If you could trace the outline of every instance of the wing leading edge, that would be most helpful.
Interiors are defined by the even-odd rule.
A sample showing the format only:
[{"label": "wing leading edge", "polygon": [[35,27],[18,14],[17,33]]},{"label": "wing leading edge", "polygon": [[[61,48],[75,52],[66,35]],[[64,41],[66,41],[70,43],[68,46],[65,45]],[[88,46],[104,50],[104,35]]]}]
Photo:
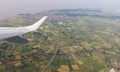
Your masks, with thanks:
[{"label": "wing leading edge", "polygon": [[25,33],[37,30],[42,23],[46,20],[47,16],[45,16],[37,22],[32,25],[23,27],[0,27],[0,40],[11,38],[12,38],[19,35],[25,34]]},{"label": "wing leading edge", "polygon": [[30,31],[34,31],[38,29],[41,24],[46,20],[47,16],[44,17],[34,24],[29,26],[25,27],[26,28]]}]

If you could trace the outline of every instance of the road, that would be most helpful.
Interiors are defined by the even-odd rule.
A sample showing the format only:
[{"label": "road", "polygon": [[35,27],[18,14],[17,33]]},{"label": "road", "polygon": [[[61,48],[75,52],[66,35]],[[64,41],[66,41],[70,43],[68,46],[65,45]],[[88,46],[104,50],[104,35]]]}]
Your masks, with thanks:
[{"label": "road", "polygon": [[59,51],[60,45],[60,34],[58,37],[56,49],[55,48],[54,54],[50,60],[47,64],[41,71],[41,72],[45,72],[51,63],[52,63],[56,56],[58,51]]}]

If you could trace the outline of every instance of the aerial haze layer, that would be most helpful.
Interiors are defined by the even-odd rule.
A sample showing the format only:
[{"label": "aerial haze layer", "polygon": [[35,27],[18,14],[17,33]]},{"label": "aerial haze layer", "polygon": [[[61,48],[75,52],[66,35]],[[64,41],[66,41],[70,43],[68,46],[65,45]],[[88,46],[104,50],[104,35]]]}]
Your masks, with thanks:
[{"label": "aerial haze layer", "polygon": [[109,9],[107,10],[119,9],[120,7],[120,0],[9,0],[11,1],[5,0],[0,0],[0,19],[7,18],[5,17],[13,16],[20,13],[35,13],[40,12],[46,10],[55,9],[59,9],[74,8],[87,8],[102,9],[107,9],[105,10]]}]

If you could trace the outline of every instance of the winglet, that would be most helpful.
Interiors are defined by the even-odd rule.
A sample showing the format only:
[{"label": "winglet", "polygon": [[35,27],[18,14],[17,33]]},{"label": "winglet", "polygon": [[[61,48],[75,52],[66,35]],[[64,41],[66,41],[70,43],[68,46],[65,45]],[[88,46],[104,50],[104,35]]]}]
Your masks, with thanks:
[{"label": "winglet", "polygon": [[42,23],[47,19],[47,16],[45,16],[37,22],[32,25],[26,27],[29,31],[33,31],[37,30]]}]

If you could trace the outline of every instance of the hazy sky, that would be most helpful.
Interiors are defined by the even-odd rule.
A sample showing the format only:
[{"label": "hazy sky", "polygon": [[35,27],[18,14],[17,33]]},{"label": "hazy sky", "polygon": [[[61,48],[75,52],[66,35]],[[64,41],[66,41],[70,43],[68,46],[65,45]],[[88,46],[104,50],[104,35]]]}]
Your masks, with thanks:
[{"label": "hazy sky", "polygon": [[39,12],[44,10],[55,9],[71,8],[90,8],[105,9],[109,9],[109,10],[111,9],[115,9],[120,8],[120,0],[0,0],[0,19],[10,16],[15,15],[21,13],[34,13]]}]

